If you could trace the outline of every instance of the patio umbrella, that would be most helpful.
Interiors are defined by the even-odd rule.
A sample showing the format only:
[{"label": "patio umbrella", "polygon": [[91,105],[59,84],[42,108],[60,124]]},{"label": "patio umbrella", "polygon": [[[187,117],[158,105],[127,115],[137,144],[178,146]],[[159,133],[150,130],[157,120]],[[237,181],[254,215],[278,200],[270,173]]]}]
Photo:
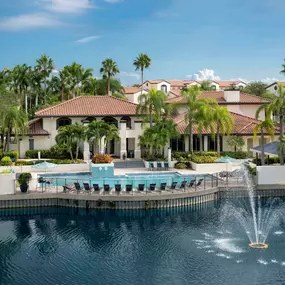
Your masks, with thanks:
[{"label": "patio umbrella", "polygon": [[48,168],[53,168],[57,167],[57,164],[51,163],[44,161],[44,162],[37,164],[36,164],[31,167],[38,169],[45,169],[45,171],[46,173]]}]

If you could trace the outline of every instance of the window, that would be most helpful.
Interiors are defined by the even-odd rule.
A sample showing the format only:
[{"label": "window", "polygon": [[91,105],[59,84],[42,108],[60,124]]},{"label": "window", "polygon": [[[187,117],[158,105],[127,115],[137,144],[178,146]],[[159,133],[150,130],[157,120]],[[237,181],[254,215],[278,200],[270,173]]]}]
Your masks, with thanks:
[{"label": "window", "polygon": [[118,129],[118,122],[115,118],[111,117],[104,117],[102,120],[106,123],[110,125],[112,124],[116,126]]},{"label": "window", "polygon": [[59,128],[64,126],[71,125],[72,121],[70,118],[60,118],[58,119],[57,120],[57,129],[59,129]]},{"label": "window", "polygon": [[274,86],[274,90],[278,91],[276,90],[278,90],[278,86]]},{"label": "window", "polygon": [[167,87],[166,85],[162,85],[161,88],[161,90],[165,92],[166,94],[168,92]]},{"label": "window", "polygon": [[131,129],[132,128],[131,119],[130,117],[125,116],[121,118],[121,121],[126,121],[126,127],[127,129]]},{"label": "window", "polygon": [[170,146],[173,152],[174,151],[183,152],[185,151],[185,147],[184,136],[179,137],[181,138],[176,138],[170,139]]},{"label": "window", "polygon": [[95,117],[87,117],[87,118],[81,121],[82,123],[86,124],[90,123],[97,120],[96,119]]}]

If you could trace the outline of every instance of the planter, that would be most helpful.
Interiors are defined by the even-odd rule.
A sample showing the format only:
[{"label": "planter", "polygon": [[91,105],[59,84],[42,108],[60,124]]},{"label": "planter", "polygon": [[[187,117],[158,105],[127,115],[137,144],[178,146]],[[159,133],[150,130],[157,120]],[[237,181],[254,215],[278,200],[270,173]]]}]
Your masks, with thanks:
[{"label": "planter", "polygon": [[20,189],[22,193],[26,193],[28,189],[28,185],[20,185]]},{"label": "planter", "polygon": [[113,163],[99,164],[90,163],[90,170],[92,178],[102,178],[113,177],[114,175],[114,165]]},{"label": "planter", "polygon": [[238,167],[239,167],[240,164],[236,163],[210,163],[198,164],[191,161],[191,168],[196,171],[198,172],[205,173],[214,173],[224,171],[232,171]]}]

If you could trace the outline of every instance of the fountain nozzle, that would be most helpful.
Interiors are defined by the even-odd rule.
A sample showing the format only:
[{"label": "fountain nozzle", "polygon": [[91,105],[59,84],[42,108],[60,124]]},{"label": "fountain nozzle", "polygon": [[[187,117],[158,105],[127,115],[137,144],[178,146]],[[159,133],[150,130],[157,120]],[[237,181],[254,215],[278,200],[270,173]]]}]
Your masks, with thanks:
[{"label": "fountain nozzle", "polygon": [[250,242],[249,247],[256,249],[264,249],[268,248],[269,245],[264,243],[251,243]]}]

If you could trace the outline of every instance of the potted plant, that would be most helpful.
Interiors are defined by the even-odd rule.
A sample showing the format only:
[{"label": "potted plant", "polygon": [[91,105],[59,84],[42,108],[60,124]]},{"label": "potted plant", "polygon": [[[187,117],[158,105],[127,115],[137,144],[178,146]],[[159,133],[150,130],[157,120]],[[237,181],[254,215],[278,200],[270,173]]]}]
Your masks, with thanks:
[{"label": "potted plant", "polygon": [[29,185],[30,184],[28,184],[32,177],[31,174],[32,173],[24,172],[20,174],[18,178],[18,181],[20,185],[21,192],[26,193],[28,189]]}]

